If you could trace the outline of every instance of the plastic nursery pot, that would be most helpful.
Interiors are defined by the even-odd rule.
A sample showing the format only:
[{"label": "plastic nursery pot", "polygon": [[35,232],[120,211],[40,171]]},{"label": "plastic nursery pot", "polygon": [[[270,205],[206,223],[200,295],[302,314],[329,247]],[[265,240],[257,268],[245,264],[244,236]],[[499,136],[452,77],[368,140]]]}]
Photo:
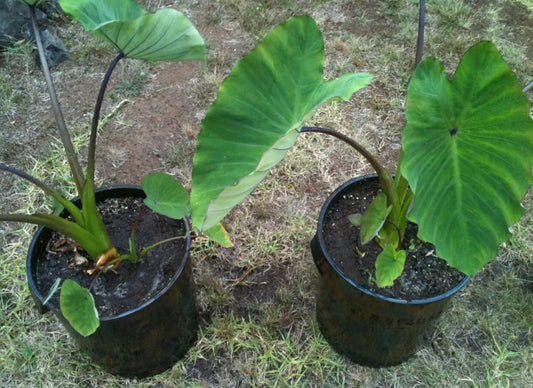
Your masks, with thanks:
[{"label": "plastic nursery pot", "polygon": [[329,196],[320,213],[317,232],[311,243],[312,254],[320,275],[320,280],[316,306],[316,316],[321,332],[333,349],[358,364],[376,367],[398,365],[413,355],[446,307],[451,297],[466,285],[469,277],[465,276],[457,286],[445,293],[428,299],[410,300],[396,299],[380,295],[360,286],[341,271],[329,255],[324,236],[324,224],[327,214],[343,195],[357,187],[379,179],[374,174],[349,180]]},{"label": "plastic nursery pot", "polygon": [[[198,325],[198,316],[189,254],[190,248],[190,237],[184,242],[185,248],[179,254],[181,259],[179,267],[167,285],[156,295],[140,306],[118,315],[102,317],[97,331],[86,338],[75,331],[61,313],[60,309],[53,306],[49,307],[60,320],[77,343],[82,351],[86,353],[97,363],[109,372],[125,376],[143,377],[157,374],[171,367],[181,358],[196,341]],[[36,279],[37,263],[38,259],[45,250],[53,232],[48,228],[39,227],[30,245],[26,263],[29,288],[38,308],[43,312],[48,310],[48,304],[44,308],[43,303],[46,296],[39,292]],[[96,202],[111,198],[135,197],[144,199],[145,195],[140,186],[117,186],[96,190]],[[188,220],[183,218],[186,233],[190,228]],[[79,206],[79,200],[72,200]]]}]

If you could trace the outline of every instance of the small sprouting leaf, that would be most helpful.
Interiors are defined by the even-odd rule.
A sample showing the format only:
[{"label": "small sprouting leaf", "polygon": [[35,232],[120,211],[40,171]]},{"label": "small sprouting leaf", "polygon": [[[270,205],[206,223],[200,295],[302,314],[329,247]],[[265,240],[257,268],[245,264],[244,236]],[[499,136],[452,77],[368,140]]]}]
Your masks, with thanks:
[{"label": "small sprouting leaf", "polygon": [[383,250],[378,257],[375,264],[376,270],[376,282],[379,287],[384,287],[391,286],[396,278],[400,276],[403,270],[406,258],[406,252],[403,250],[396,250],[394,246],[388,244],[384,246]]},{"label": "small sprouting leaf", "polygon": [[147,197],[144,201],[147,206],[154,211],[161,214],[174,219],[180,219],[188,215],[190,210],[189,199],[189,195],[186,189],[182,186],[180,182],[172,176],[165,173],[152,173],[143,178],[141,184],[144,191]]},{"label": "small sprouting leaf", "polygon": [[126,260],[127,259],[130,261],[134,263],[138,261],[139,259],[136,249],[135,244],[135,237],[133,232],[132,235],[129,239],[128,244],[129,242],[129,247],[130,251],[129,255],[124,255],[122,256],[127,256]]},{"label": "small sprouting leaf", "polygon": [[392,209],[392,206],[387,206],[387,196],[383,193],[379,193],[372,202],[363,216],[361,220],[361,238],[362,244],[366,244],[372,240],[380,231],[387,217],[390,213]]},{"label": "small sprouting leaf", "polygon": [[55,199],[54,199],[53,203],[52,214],[58,216],[62,213],[65,208],[63,206],[60,202]]},{"label": "small sprouting leaf", "polygon": [[226,230],[222,224],[218,223],[203,233],[213,241],[217,243],[226,248],[233,247],[233,243],[232,243]]},{"label": "small sprouting leaf", "polygon": [[349,221],[355,226],[361,227],[362,219],[363,215],[360,213],[356,213],[348,216]]},{"label": "small sprouting leaf", "polygon": [[76,331],[83,336],[88,336],[95,332],[99,326],[99,322],[98,313],[96,309],[93,296],[89,291],[70,279],[66,279],[61,286],[60,303],[61,311],[64,316]]},{"label": "small sprouting leaf", "polygon": [[52,286],[48,295],[45,299],[42,304],[44,307],[52,297],[58,289],[61,282],[61,278],[57,278],[53,285]]}]

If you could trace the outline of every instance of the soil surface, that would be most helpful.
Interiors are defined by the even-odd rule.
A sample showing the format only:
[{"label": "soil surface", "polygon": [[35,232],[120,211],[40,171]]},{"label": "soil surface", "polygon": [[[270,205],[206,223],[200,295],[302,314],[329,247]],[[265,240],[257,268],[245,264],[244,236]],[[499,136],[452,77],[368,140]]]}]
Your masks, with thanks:
[{"label": "soil surface", "polygon": [[[95,303],[101,318],[120,314],[140,306],[155,296],[168,285],[182,264],[186,247],[186,240],[180,239],[167,243],[153,249],[139,262],[124,261],[117,267],[116,272],[111,271],[89,275],[85,271],[95,266],[91,258],[84,262],[73,250],[73,245],[60,234],[54,233],[44,253],[38,261],[36,279],[38,288],[42,295],[46,296],[57,278],[74,280],[84,287],[90,289],[95,299]],[[122,198],[120,199],[108,199],[98,204],[101,213],[112,242],[119,252],[123,254],[129,251],[128,244],[133,224],[140,219],[136,233],[136,241],[137,251],[164,239],[182,235],[186,232],[183,221],[171,219],[148,211],[140,198]],[[56,293],[49,303],[57,308],[59,304],[59,292]],[[88,259],[88,255],[79,247],[77,252]]]},{"label": "soil surface", "polygon": [[421,241],[416,237],[417,229],[416,224],[409,224],[402,242],[402,248],[406,250],[407,256],[403,273],[392,286],[380,288],[371,280],[375,278],[375,259],[383,249],[374,240],[365,245],[361,245],[360,229],[349,221],[348,216],[355,213],[364,213],[375,196],[381,192],[379,181],[373,180],[362,184],[354,185],[332,202],[326,214],[323,230],[327,252],[334,262],[344,275],[363,287],[379,294],[389,297],[408,300],[423,299],[437,296],[453,288],[465,277],[463,273],[449,266],[446,262],[435,255],[435,250],[432,244]]}]

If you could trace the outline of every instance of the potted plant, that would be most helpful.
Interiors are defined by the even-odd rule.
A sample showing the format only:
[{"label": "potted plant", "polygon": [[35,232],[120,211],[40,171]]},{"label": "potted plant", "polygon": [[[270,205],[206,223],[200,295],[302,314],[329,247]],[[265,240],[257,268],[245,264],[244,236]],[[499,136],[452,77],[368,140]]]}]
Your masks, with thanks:
[{"label": "potted plant", "polygon": [[[530,105],[514,74],[492,43],[484,41],[472,46],[463,56],[451,80],[446,77],[443,66],[436,58],[426,58],[418,64],[407,90],[406,123],[402,139],[402,148],[395,176],[382,167],[377,159],[353,140],[331,129],[306,127],[301,131],[324,133],[341,139],[363,155],[376,171],[377,175],[351,179],[329,196],[320,213],[317,232],[311,244],[314,259],[322,276],[317,305],[317,317],[322,333],[337,351],[364,365],[385,366],[401,363],[413,354],[446,306],[450,298],[465,285],[469,278],[497,255],[499,245],[509,239],[512,225],[525,213],[521,201],[532,182],[531,169],[533,162],[533,122],[529,115]],[[422,57],[424,2],[421,2],[417,61]],[[347,254],[353,256],[356,263],[345,265]],[[353,243],[351,250],[340,253],[339,248]],[[421,275],[424,289],[413,280]],[[368,263],[374,263],[375,270],[367,270]]]},{"label": "potted plant", "polygon": [[[86,172],[82,169],[63,118],[48,68],[36,22],[35,9],[43,0],[23,0],[30,8],[34,35],[60,136],[79,197],[71,201],[39,180],[11,166],[0,162],[0,170],[11,173],[28,181],[40,188],[64,209],[60,214],[0,214],[0,221],[31,223],[41,225],[32,240],[27,259],[27,272],[30,289],[39,307],[53,311],[85,352],[106,369],[117,374],[143,376],[158,373],[173,365],[195,341],[198,322],[189,256],[190,240],[190,226],[187,219],[172,220],[144,209],[143,200],[149,191],[136,186],[121,186],[96,190],[94,181],[96,140],[100,112],[106,88],[114,68],[123,57],[157,61],[205,60],[206,47],[199,33],[182,13],[166,8],[150,14],[132,0],[60,0],[60,5],[66,13],[83,24],[86,30],[114,45],[118,52],[105,75],[96,101],[91,129]],[[95,298],[99,300],[100,315],[95,305]]]},{"label": "potted plant", "polygon": [[[348,184],[365,190],[361,195],[346,191],[346,185],[336,191],[321,211],[317,235],[312,244],[313,256],[322,275],[317,305],[317,318],[322,331],[334,348],[359,363],[380,366],[400,363],[414,353],[420,340],[443,310],[449,297],[463,287],[468,278],[496,256],[499,245],[510,237],[509,227],[523,214],[520,202],[531,183],[531,167],[533,163],[533,123],[529,115],[530,106],[514,74],[491,42],[481,42],[466,52],[451,81],[443,74],[444,66],[436,58],[426,58],[417,66],[408,89],[406,116],[407,122],[402,141],[402,151],[395,176],[383,168],[377,158],[351,139],[331,129],[304,126],[317,106],[333,99],[349,99],[354,92],[369,83],[372,77],[368,74],[346,74],[335,80],[324,82],[322,70],[324,57],[322,36],[310,16],[293,17],[274,30],[236,66],[222,85],[217,99],[203,121],[194,158],[192,191],[188,210],[192,215],[192,226],[198,230],[208,229],[218,222],[267,175],[269,170],[283,158],[301,132],[325,133],[339,138],[352,146],[365,157],[376,171],[377,176]],[[357,270],[351,279],[335,260],[326,242],[336,238],[325,235],[327,226],[323,224],[337,195],[354,198],[345,213],[335,213],[335,228],[350,248],[344,261],[353,265],[369,260],[371,269]],[[434,281],[449,273],[449,285],[429,295],[403,297],[390,292],[394,283],[408,289],[415,287],[404,278],[398,279],[406,261],[419,265],[419,272],[429,272]],[[417,253],[424,253],[421,259],[412,258]],[[439,265],[435,270],[428,270],[428,266]],[[363,280],[368,286],[357,284]]]}]

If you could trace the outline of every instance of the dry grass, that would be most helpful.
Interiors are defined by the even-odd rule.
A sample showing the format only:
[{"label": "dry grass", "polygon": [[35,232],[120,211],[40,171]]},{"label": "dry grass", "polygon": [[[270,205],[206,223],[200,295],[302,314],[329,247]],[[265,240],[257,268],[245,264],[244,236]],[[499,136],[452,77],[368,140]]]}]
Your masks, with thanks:
[{"label": "dry grass", "polygon": [[[198,342],[174,368],[155,377],[141,380],[117,378],[104,372],[78,351],[55,318],[35,312],[26,286],[24,260],[33,227],[0,224],[0,338],[0,385],[4,387],[116,387],[287,387],[291,386],[346,387],[525,387],[533,385],[532,327],[533,307],[533,191],[523,201],[528,212],[516,227],[513,239],[502,247],[500,256],[472,279],[439,323],[429,342],[413,359],[397,367],[376,369],[355,365],[333,352],[320,334],[314,316],[314,291],[318,279],[308,246],[315,229],[320,207],[329,192],[349,178],[372,170],[341,143],[314,135],[300,138],[296,146],[250,197],[230,214],[225,223],[235,241],[235,249],[219,249],[204,241],[197,242],[192,254],[202,320]],[[417,9],[411,0],[352,1],[256,0],[173,1],[147,0],[142,3],[154,8],[171,3],[188,13],[204,35],[210,47],[209,62],[194,75],[192,104],[197,111],[205,110],[213,100],[218,86],[233,64],[271,28],[291,15],[309,13],[317,20],[326,40],[326,78],[333,78],[344,72],[367,71],[377,75],[373,83],[347,103],[335,103],[317,112],[312,123],[334,127],[354,137],[380,155],[388,167],[394,170],[403,121],[405,90],[413,66]],[[52,120],[42,78],[31,56],[31,45],[24,45],[0,55],[0,160],[12,163],[56,183],[68,193],[65,161],[60,157]],[[443,60],[448,69],[456,65],[465,49],[482,38],[494,40],[524,86],[533,75],[533,10],[512,0],[429,1],[426,52]],[[113,53],[87,35],[76,25],[61,25],[62,37],[75,36],[69,43],[72,60],[53,69],[68,124],[75,130],[77,146],[82,149],[95,87]],[[108,105],[108,113],[124,98],[141,101],[137,93],[157,103],[157,75],[161,67],[132,64],[124,67],[111,88],[117,99]],[[0,211],[51,206],[39,192],[23,183],[1,175]],[[162,152],[167,168],[186,179],[195,141],[189,140]],[[118,112],[108,130],[134,131],[133,119]],[[201,117],[186,117],[186,132],[196,132]],[[132,76],[140,82],[120,85]]]}]

